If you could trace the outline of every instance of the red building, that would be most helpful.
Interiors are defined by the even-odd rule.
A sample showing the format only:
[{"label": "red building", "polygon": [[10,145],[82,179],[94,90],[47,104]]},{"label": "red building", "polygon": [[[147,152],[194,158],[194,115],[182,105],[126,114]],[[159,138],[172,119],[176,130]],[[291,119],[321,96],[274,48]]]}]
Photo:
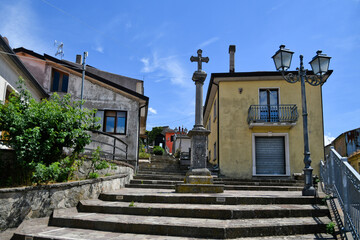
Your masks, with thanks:
[{"label": "red building", "polygon": [[187,129],[181,128],[175,128],[175,130],[171,129],[168,127],[164,127],[163,134],[165,137],[165,141],[166,149],[169,153],[173,153],[173,149],[172,151],[173,145],[173,141],[174,137],[173,137],[175,134],[180,135],[187,134]]}]

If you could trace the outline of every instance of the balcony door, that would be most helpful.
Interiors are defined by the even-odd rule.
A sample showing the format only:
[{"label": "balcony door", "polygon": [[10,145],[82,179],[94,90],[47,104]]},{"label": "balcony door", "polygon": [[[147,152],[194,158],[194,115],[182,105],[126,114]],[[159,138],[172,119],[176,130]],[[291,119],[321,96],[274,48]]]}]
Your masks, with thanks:
[{"label": "balcony door", "polygon": [[260,117],[261,121],[268,122],[278,122],[279,120],[279,96],[278,89],[261,89],[260,88],[259,93]]}]

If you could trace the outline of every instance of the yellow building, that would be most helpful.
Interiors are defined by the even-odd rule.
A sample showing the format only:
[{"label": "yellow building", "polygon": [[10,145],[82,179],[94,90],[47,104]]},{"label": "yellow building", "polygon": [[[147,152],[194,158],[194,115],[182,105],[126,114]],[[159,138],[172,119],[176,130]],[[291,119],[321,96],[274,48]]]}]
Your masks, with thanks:
[{"label": "yellow building", "polygon": [[360,173],[360,151],[353,153],[352,155],[348,157],[348,161],[349,163],[356,171]]},{"label": "yellow building", "polygon": [[348,162],[356,171],[360,172],[360,128],[350,130],[341,134],[328,145],[325,148],[325,153],[328,154],[330,147],[333,146],[338,153],[343,157],[347,157],[348,158]]},{"label": "yellow building", "polygon": [[[229,49],[230,55],[230,73],[215,73],[211,74],[204,110],[204,126],[211,131],[208,140],[208,158],[210,163],[219,166],[220,174],[229,177],[245,178],[262,177],[290,177],[295,173],[302,173],[304,165],[303,121],[301,115],[302,104],[300,82],[292,84],[285,81],[280,72],[271,71],[263,72],[234,72],[234,52]],[[322,86],[312,86],[306,83],[306,91],[308,115],[309,142],[312,162],[313,174],[319,175],[319,161],[324,158],[324,138],[322,104]],[[332,70],[325,76],[326,80],[332,72]],[[293,74],[298,74],[294,70]]]}]

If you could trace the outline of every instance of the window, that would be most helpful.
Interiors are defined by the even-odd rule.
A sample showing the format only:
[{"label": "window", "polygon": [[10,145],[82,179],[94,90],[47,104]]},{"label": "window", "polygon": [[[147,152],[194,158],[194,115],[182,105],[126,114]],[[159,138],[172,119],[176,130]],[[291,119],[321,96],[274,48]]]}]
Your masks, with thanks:
[{"label": "window", "polygon": [[126,134],[126,112],[122,111],[105,111],[104,117],[105,115],[104,124],[104,132],[111,133],[122,134]]},{"label": "window", "polygon": [[278,89],[260,89],[259,94],[260,115],[260,119],[266,122],[278,122],[279,120],[279,98]]},{"label": "window", "polygon": [[68,87],[69,75],[67,74],[54,69],[53,68],[52,73],[51,88],[51,92],[66,92],[68,91]]},{"label": "window", "polygon": [[207,130],[211,130],[211,116],[209,116],[209,122],[208,120]]},{"label": "window", "polygon": [[216,116],[216,100],[214,101],[213,112],[214,113],[213,116],[215,122]]},{"label": "window", "polygon": [[97,117],[99,121],[95,122],[101,125],[101,128],[104,132],[118,134],[126,134],[127,115],[127,111],[116,111],[102,110],[98,110],[95,115],[95,117]]},{"label": "window", "polygon": [[216,146],[216,141],[214,144],[214,160],[217,158],[216,153],[216,149],[217,151]]}]

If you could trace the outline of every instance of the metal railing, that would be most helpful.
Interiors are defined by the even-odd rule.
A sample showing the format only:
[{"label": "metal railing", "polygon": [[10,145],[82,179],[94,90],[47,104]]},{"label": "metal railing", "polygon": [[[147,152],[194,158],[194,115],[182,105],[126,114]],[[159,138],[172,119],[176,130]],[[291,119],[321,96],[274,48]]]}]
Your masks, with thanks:
[{"label": "metal railing", "polygon": [[354,239],[360,240],[360,175],[347,161],[347,157],[341,157],[332,146],[330,152],[326,157],[326,162],[321,161],[320,166],[320,175],[322,183],[323,184],[325,193],[337,198],[344,213],[344,217],[345,221],[343,230],[350,231]]},{"label": "metal railing", "polygon": [[98,145],[101,149],[100,154],[102,158],[113,160],[121,161],[129,163],[133,165],[136,163],[136,160],[129,160],[128,157],[128,144],[116,136],[104,132],[98,131],[91,131],[91,138],[92,142],[85,147],[85,153],[91,153],[97,149]]},{"label": "metal railing", "polygon": [[275,122],[284,122],[293,123],[297,121],[298,117],[297,106],[294,104],[282,104],[280,105],[252,105],[249,107],[248,114],[248,123],[254,123]]}]

